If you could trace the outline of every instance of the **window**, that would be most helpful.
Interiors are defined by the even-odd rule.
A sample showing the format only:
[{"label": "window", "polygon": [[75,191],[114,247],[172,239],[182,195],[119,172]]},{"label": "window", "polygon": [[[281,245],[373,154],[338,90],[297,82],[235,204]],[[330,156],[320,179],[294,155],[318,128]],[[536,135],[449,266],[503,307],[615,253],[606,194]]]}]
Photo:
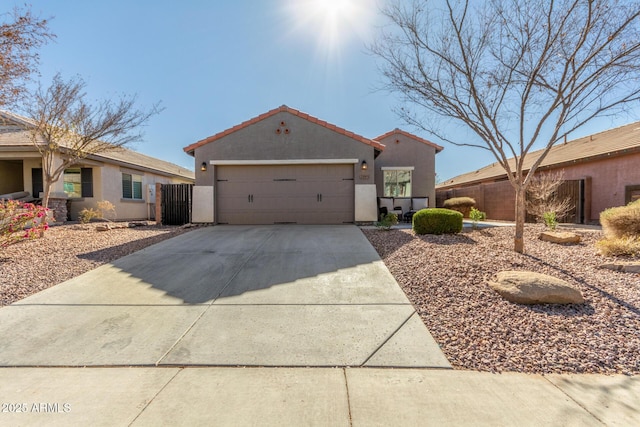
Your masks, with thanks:
[{"label": "window", "polygon": [[629,186],[625,186],[625,203],[627,204],[631,202],[635,202],[636,200],[640,199],[640,185],[633,185]]},{"label": "window", "polygon": [[404,169],[399,168],[397,169],[387,169],[383,168],[384,186],[384,197],[411,197],[412,193],[411,184],[412,170],[408,168]]},{"label": "window", "polygon": [[122,189],[123,199],[142,200],[142,176],[133,174],[126,173],[122,173]]},{"label": "window", "polygon": [[70,198],[93,197],[93,188],[92,175],[93,169],[89,168],[72,168],[64,170],[63,181],[64,191],[68,196]]}]

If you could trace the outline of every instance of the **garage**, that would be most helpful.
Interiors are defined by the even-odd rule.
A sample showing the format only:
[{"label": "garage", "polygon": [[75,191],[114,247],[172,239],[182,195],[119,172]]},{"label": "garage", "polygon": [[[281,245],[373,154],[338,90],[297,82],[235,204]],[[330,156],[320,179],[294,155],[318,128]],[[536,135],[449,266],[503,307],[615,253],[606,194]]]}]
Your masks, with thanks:
[{"label": "garage", "polygon": [[217,222],[221,224],[273,224],[286,223],[309,224],[337,224],[354,222],[354,164],[276,164],[274,165],[226,165],[216,166],[215,203],[217,214]]}]

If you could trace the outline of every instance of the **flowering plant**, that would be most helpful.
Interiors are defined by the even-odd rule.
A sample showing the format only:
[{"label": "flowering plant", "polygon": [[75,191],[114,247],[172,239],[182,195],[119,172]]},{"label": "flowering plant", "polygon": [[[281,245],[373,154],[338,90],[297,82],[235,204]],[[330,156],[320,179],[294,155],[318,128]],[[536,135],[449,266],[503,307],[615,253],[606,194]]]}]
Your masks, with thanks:
[{"label": "flowering plant", "polygon": [[48,229],[47,216],[46,216],[48,209],[31,203],[25,203],[14,200],[0,200],[0,247],[5,247],[24,239],[34,239],[42,236],[44,232]]}]

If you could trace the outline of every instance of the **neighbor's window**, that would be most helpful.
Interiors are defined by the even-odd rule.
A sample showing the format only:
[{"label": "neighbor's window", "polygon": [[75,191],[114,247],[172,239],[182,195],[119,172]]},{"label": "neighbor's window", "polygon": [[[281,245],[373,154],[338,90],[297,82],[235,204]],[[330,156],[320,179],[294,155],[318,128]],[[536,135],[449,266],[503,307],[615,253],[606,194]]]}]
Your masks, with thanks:
[{"label": "neighbor's window", "polygon": [[93,189],[92,174],[93,170],[90,168],[69,168],[64,171],[63,178],[64,191],[67,195],[70,198],[93,197]]},{"label": "neighbor's window", "polygon": [[122,173],[122,181],[123,199],[142,200],[142,176],[133,174]]},{"label": "neighbor's window", "polygon": [[385,170],[383,168],[384,184],[384,197],[411,197],[411,181],[412,171],[409,169]]}]

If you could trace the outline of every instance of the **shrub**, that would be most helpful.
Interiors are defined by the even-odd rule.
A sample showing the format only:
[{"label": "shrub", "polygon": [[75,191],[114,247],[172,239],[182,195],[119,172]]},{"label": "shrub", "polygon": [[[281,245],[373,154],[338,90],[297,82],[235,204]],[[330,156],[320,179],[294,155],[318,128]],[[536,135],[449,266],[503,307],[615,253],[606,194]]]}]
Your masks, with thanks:
[{"label": "shrub", "polygon": [[463,217],[462,213],[454,210],[439,208],[431,208],[421,210],[415,213],[413,217],[412,224],[413,229],[416,234],[454,234],[462,231]]},{"label": "shrub", "polygon": [[486,213],[479,210],[473,207],[472,207],[469,214],[469,217],[473,222],[472,226],[474,230],[475,229],[477,228],[477,222],[480,221],[484,221],[486,218]]},{"label": "shrub", "polygon": [[596,246],[602,255],[614,257],[619,256],[640,256],[640,237],[620,237],[618,238],[614,238],[604,239],[596,242]]},{"label": "shrub", "polygon": [[86,207],[79,212],[79,218],[80,222],[84,224],[89,223],[92,219],[101,217],[100,212],[92,208],[87,209]]},{"label": "shrub", "polygon": [[469,197],[455,197],[444,201],[443,206],[446,209],[454,210],[462,213],[464,217],[468,217],[470,213],[471,208],[475,206],[476,202],[473,198]]},{"label": "shrub", "polygon": [[392,213],[387,213],[389,214],[383,214],[381,217],[380,221],[375,223],[376,227],[378,227],[378,228],[386,231],[390,230],[392,226],[397,224],[398,223],[398,219],[396,214]]},{"label": "shrub", "polygon": [[21,240],[41,237],[48,228],[47,217],[47,208],[29,203],[24,203],[13,200],[0,200],[0,247],[5,247]]},{"label": "shrub", "polygon": [[546,227],[553,231],[555,231],[557,227],[558,223],[555,211],[549,211],[543,213],[543,220]]},{"label": "shrub", "polygon": [[116,217],[116,210],[114,205],[110,202],[106,200],[101,201],[97,202],[97,209],[102,219],[113,220],[115,221]]},{"label": "shrub", "polygon": [[640,236],[640,200],[637,200],[625,206],[611,208],[607,209],[600,214],[600,219],[605,235],[609,238],[615,238]]}]

